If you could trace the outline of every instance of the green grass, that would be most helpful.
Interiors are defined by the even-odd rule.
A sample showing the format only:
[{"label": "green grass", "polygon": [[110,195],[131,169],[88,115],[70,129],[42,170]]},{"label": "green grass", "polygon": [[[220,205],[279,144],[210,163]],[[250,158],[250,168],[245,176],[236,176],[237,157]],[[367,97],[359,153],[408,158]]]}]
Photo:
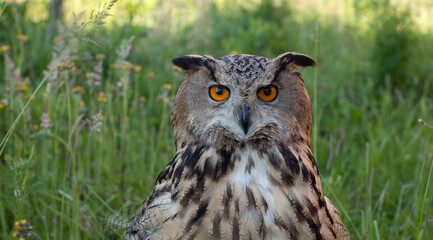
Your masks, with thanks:
[{"label": "green grass", "polygon": [[[354,239],[429,239],[433,234],[432,184],[433,152],[433,101],[431,84],[433,73],[432,26],[417,20],[425,13],[409,8],[402,0],[393,5],[387,1],[329,1],[323,4],[312,0],[292,3],[267,1],[229,5],[223,0],[196,8],[193,1],[174,1],[170,4],[158,4],[154,1],[141,5],[132,1],[120,1],[108,12],[115,15],[104,19],[108,24],[95,24],[95,11],[89,21],[91,8],[84,17],[55,23],[45,20],[34,21],[34,6],[29,2],[18,4],[0,2],[0,140],[0,239],[14,239],[15,221],[26,220],[33,229],[26,231],[32,234],[28,239],[117,239],[122,233],[126,223],[150,191],[158,174],[171,159],[175,151],[170,125],[171,103],[184,74],[171,66],[171,58],[189,53],[208,54],[218,57],[229,54],[233,51],[261,55],[272,58],[285,51],[301,52],[314,57],[318,63],[316,69],[304,69],[302,73],[315,108],[313,149],[320,169],[325,193],[339,209],[345,224]],[[428,1],[417,1],[424,11],[433,11]]]}]

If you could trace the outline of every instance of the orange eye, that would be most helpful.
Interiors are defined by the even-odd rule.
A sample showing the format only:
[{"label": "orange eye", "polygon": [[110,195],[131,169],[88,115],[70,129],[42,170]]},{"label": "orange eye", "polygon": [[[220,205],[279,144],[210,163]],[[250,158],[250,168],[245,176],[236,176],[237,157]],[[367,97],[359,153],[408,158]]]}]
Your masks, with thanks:
[{"label": "orange eye", "polygon": [[227,87],[221,86],[213,86],[209,88],[209,93],[211,98],[216,101],[221,101],[225,100],[229,97],[230,93],[230,92]]},{"label": "orange eye", "polygon": [[259,90],[257,94],[259,98],[267,102],[270,102],[274,100],[277,96],[277,87],[272,85],[271,85],[264,87],[260,89]]}]

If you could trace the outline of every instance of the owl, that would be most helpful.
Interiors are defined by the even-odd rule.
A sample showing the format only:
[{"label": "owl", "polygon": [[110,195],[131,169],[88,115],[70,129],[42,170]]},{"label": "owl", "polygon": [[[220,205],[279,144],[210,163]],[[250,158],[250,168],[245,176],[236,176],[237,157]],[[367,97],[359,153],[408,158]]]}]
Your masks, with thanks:
[{"label": "owl", "polygon": [[251,55],[230,55],[216,59],[210,56],[188,55],[172,59],[173,63],[187,72],[175,98],[171,117],[176,149],[176,153],[171,161],[161,172],[149,197],[145,199],[126,231],[126,240],[162,239],[350,239],[350,235],[341,221],[339,213],[330,200],[324,196],[318,168],[310,148],[312,124],[312,105],[299,71],[302,67],[315,66],[315,61],[309,56],[289,51],[273,59]]}]

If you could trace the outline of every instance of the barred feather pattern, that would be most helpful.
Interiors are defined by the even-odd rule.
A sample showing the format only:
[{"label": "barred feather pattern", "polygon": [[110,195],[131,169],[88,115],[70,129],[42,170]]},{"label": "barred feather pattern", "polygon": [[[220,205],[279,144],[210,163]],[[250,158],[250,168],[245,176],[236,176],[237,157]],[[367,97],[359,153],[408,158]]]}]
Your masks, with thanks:
[{"label": "barred feather pattern", "polygon": [[339,213],[329,200],[323,195],[321,181],[315,160],[308,146],[296,144],[288,145],[276,144],[267,148],[246,146],[217,148],[206,145],[198,145],[187,147],[178,151],[173,159],[161,173],[149,198],[145,200],[128,228],[126,239],[134,240],[155,239],[351,239],[340,219]]}]

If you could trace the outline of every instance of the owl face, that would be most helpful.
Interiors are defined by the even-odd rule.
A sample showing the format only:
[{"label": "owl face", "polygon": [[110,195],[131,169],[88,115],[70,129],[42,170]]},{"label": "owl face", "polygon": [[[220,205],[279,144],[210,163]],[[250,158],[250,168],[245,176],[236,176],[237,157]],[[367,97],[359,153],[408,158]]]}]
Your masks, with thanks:
[{"label": "owl face", "polygon": [[[292,139],[290,140],[303,139],[308,142],[311,129],[311,104],[298,70],[300,67],[314,65],[314,61],[307,56],[294,53],[287,53],[273,59],[250,55],[230,55],[215,60],[211,57],[190,55],[174,59],[173,63],[186,70],[186,76],[176,96],[173,109],[172,120],[176,145],[180,147],[188,142],[198,141],[213,144],[244,144]],[[295,131],[298,136],[292,136]]]}]

